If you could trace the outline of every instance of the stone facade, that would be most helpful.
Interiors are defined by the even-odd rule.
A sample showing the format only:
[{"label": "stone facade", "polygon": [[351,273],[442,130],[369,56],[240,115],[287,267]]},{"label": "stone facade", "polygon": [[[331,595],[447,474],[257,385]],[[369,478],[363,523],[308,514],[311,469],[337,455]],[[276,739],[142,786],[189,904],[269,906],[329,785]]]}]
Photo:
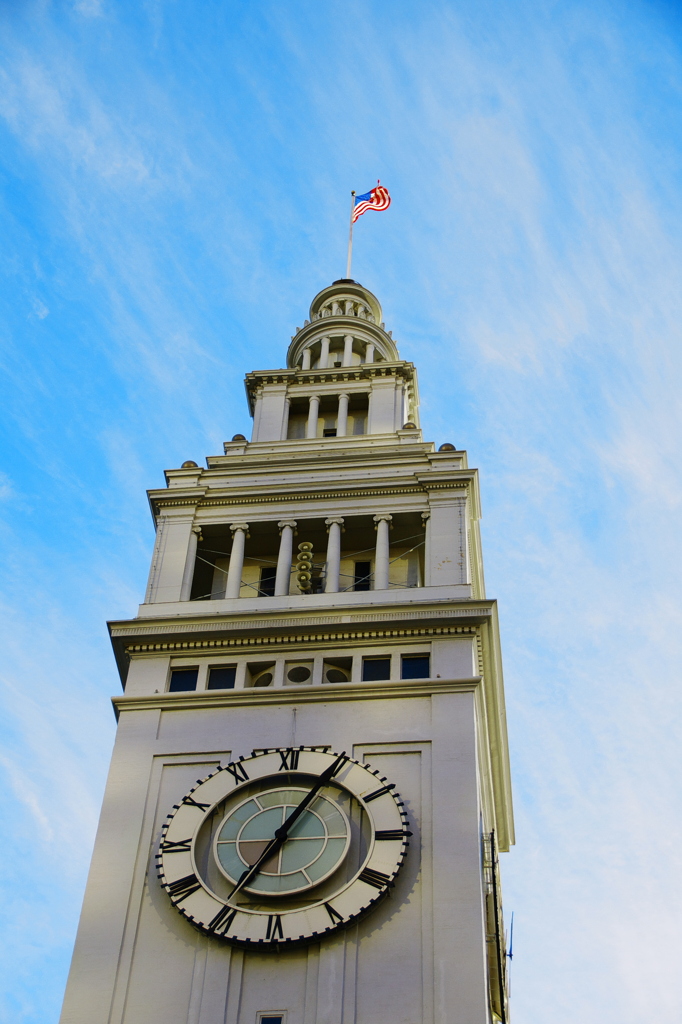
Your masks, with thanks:
[{"label": "stone facade", "polygon": [[[422,441],[415,368],[400,357],[375,297],[355,282],[341,280],[315,296],[306,325],[291,339],[286,369],[251,373],[245,380],[254,425],[252,441],[236,437],[202,469],[191,463],[166,473],[167,488],[149,492],[157,532],[146,598],[135,619],[109,624],[125,694],[114,699],[118,731],[62,1016],[62,1024],[260,1024],[400,1024],[484,1024],[507,1017],[496,854],[514,841],[496,606],[485,596],[478,528],[478,480],[463,451]],[[411,835],[404,860],[384,898],[365,915],[312,941],[246,946],[191,925],[156,876],[163,823],[198,780],[254,751],[301,747],[344,752],[390,779],[404,806]],[[312,554],[307,563],[296,559],[301,545]]]}]

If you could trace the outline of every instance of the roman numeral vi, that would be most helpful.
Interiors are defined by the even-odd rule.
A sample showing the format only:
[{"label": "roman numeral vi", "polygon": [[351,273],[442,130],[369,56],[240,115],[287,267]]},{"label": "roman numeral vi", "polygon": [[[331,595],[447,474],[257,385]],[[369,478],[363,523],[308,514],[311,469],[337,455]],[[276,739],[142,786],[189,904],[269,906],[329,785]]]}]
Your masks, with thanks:
[{"label": "roman numeral vi", "polygon": [[284,939],[281,919],[281,915],[269,915],[266,935],[266,939],[269,940]]}]

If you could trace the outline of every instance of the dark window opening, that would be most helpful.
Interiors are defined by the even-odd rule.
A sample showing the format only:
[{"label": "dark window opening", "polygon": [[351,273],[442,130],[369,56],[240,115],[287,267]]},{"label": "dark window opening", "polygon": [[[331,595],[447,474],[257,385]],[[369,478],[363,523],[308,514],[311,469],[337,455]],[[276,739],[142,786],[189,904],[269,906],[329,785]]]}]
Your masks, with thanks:
[{"label": "dark window opening", "polygon": [[369,658],[363,660],[363,681],[384,681],[390,679],[390,658]]},{"label": "dark window opening", "polygon": [[425,679],[430,678],[430,659],[429,655],[411,655],[402,657],[402,679]]},{"label": "dark window opening", "polygon": [[198,669],[172,669],[169,687],[169,692],[173,692],[192,691],[196,690],[198,674]]},{"label": "dark window opening", "polygon": [[211,690],[216,689],[227,689],[234,688],[236,675],[236,665],[211,668],[209,674],[207,689]]},{"label": "dark window opening", "polygon": [[276,570],[276,566],[265,566],[260,568],[259,596],[274,596],[275,590]]},{"label": "dark window opening", "polygon": [[283,1024],[283,1016],[260,1016],[260,1024]]},{"label": "dark window opening", "polygon": [[367,591],[371,589],[371,561],[363,561],[361,562],[355,562],[354,581],[354,591]]},{"label": "dark window opening", "polygon": [[337,432],[336,428],[328,428],[323,430],[323,437],[337,437]]}]

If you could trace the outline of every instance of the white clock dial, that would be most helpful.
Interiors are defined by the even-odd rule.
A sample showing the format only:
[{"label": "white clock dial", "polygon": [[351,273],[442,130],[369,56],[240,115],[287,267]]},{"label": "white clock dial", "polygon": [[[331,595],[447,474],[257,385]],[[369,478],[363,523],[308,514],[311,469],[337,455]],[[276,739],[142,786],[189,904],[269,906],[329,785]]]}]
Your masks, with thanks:
[{"label": "white clock dial", "polygon": [[264,948],[312,941],[362,916],[387,893],[404,859],[409,835],[404,807],[392,784],[369,766],[322,748],[268,749],[220,768],[198,783],[174,809],[163,829],[157,860],[159,878],[179,912],[205,932],[238,945]]}]

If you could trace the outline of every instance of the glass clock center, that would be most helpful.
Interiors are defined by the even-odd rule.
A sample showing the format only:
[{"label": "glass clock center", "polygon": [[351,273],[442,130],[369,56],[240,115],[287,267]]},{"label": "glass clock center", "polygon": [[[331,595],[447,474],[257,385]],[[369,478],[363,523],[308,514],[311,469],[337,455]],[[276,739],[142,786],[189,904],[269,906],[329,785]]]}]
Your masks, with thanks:
[{"label": "glass clock center", "polygon": [[[319,883],[339,867],[347,852],[350,840],[350,824],[341,808],[325,796],[318,795],[290,828],[286,841],[261,868],[245,888],[252,893],[287,894],[301,891]],[[305,797],[308,791],[302,788],[280,788],[249,797],[228,813],[218,829],[215,845],[216,860],[222,871],[235,884],[246,869],[256,863],[275,836],[276,832]]]}]

